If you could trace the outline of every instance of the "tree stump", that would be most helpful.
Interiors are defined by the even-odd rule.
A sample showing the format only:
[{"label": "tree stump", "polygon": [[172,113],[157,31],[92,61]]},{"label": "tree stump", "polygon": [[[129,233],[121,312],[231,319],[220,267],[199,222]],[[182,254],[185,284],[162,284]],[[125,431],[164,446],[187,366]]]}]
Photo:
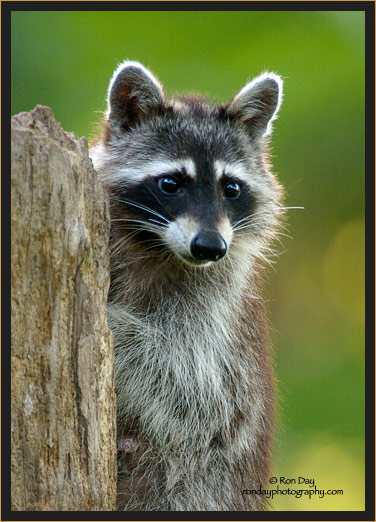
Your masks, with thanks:
[{"label": "tree stump", "polygon": [[49,108],[38,106],[32,111],[12,117],[12,183],[11,188],[12,224],[11,283],[12,330],[11,375],[12,410],[11,434],[12,448],[11,464],[12,510],[114,510],[116,485],[115,403],[112,336],[107,326],[106,304],[109,281],[109,218],[107,197],[89,159],[86,138],[77,140],[73,133],[65,133]]}]

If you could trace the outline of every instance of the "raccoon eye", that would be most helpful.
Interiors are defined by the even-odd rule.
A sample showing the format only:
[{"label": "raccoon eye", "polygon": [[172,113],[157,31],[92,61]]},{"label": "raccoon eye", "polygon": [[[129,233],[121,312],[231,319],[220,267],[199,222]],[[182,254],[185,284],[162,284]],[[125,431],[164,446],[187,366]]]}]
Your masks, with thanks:
[{"label": "raccoon eye", "polygon": [[178,192],[180,190],[181,186],[180,182],[174,177],[170,176],[166,176],[159,179],[158,184],[159,189],[163,192],[169,194],[174,194]]},{"label": "raccoon eye", "polygon": [[227,183],[224,188],[224,193],[227,198],[235,199],[235,198],[239,197],[240,193],[240,185],[236,182],[231,181]]}]

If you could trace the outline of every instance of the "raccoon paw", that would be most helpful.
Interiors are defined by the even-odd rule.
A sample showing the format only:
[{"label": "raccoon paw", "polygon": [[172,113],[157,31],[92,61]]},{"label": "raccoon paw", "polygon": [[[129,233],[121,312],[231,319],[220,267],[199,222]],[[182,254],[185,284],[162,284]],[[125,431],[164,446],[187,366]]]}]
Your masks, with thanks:
[{"label": "raccoon paw", "polygon": [[131,453],[136,451],[138,447],[138,445],[136,441],[131,437],[128,438],[124,437],[120,437],[118,441],[117,442],[117,446],[118,450],[124,453]]}]

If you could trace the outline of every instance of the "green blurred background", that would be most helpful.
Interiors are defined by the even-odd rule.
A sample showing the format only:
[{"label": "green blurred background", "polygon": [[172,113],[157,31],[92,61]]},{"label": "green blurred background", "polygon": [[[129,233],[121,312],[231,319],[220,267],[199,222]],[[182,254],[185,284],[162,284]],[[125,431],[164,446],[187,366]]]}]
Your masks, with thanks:
[{"label": "green blurred background", "polygon": [[[136,60],[151,68],[169,92],[190,91],[208,93],[213,100],[226,101],[254,76],[268,69],[281,74],[285,81],[285,95],[279,118],[274,127],[273,143],[274,169],[286,189],[286,206],[302,206],[305,210],[289,210],[288,237],[282,237],[281,254],[273,272],[269,270],[267,292],[274,331],[276,369],[281,399],[279,430],[274,459],[276,477],[314,479],[319,490],[343,490],[343,495],[311,496],[276,495],[271,505],[276,510],[364,510],[364,66],[364,12],[357,12],[92,12],[12,12],[12,113],[30,110],[38,103],[50,106],[65,130],[91,137],[105,105],[106,88],[113,69],[124,59]],[[306,485],[291,484],[290,488],[310,488]],[[287,484],[278,484],[285,491]]]}]

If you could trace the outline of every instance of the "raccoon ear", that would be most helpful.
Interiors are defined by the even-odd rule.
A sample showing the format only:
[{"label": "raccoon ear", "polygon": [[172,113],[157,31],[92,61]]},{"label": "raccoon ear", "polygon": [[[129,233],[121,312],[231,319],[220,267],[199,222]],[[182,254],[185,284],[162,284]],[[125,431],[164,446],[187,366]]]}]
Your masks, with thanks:
[{"label": "raccoon ear", "polygon": [[264,73],[249,83],[233,98],[228,107],[228,113],[234,116],[246,126],[248,131],[253,138],[261,138],[262,136],[271,132],[271,121],[275,119],[281,103],[282,97],[282,89],[283,81],[278,75],[271,73]]},{"label": "raccoon ear", "polygon": [[111,79],[108,90],[107,101],[107,116],[109,121],[116,127],[126,130],[138,121],[148,116],[154,109],[162,106],[163,102],[163,89],[161,85],[151,72],[138,62],[125,61],[115,70]]}]

